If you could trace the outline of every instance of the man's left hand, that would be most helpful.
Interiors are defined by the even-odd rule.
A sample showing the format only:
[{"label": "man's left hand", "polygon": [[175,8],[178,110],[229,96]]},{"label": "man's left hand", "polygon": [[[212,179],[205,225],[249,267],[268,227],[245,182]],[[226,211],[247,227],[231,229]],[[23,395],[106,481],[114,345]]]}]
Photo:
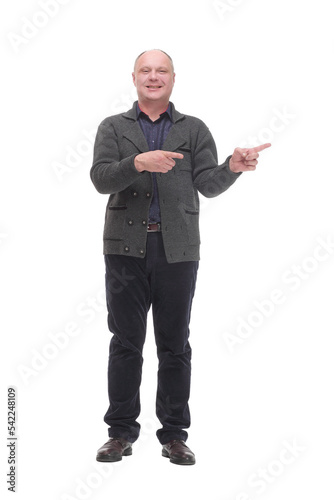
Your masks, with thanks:
[{"label": "man's left hand", "polygon": [[229,162],[229,167],[232,172],[237,173],[247,171],[251,171],[255,170],[258,163],[257,159],[259,156],[259,152],[271,146],[270,142],[265,144],[251,148],[241,148],[237,147],[234,151],[232,156]]}]

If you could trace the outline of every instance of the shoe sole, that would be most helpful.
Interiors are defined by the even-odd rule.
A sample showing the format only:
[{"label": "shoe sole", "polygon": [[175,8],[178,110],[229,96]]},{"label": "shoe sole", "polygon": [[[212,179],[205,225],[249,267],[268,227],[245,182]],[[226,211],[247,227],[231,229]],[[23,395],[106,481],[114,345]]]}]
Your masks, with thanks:
[{"label": "shoe sole", "polygon": [[97,455],[96,459],[97,461],[102,462],[116,462],[121,461],[123,456],[128,456],[132,455],[132,449],[126,449],[122,454],[122,456],[118,457],[111,457],[107,455],[98,457]]},{"label": "shoe sole", "polygon": [[174,459],[170,458],[170,457],[167,451],[163,450],[162,451],[162,456],[166,458],[169,458],[171,463],[179,465],[193,465],[197,462],[195,460],[193,461],[184,461],[181,459]]}]

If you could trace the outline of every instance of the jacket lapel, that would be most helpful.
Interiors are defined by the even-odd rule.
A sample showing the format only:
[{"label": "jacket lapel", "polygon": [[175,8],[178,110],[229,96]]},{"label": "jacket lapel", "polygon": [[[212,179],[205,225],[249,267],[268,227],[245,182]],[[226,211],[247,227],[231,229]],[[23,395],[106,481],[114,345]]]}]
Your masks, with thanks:
[{"label": "jacket lapel", "polygon": [[174,124],[171,128],[169,132],[163,145],[163,149],[167,151],[174,151],[178,149],[178,148],[186,143],[186,139],[185,139],[180,132],[182,129],[182,121],[185,115],[178,112],[175,108],[174,104],[171,101],[171,111],[173,119]]},{"label": "jacket lapel", "polygon": [[162,149],[166,151],[176,151],[178,148],[186,143],[186,139],[180,134],[179,129],[178,131],[179,127],[176,123],[171,128],[167,136]]},{"label": "jacket lapel", "polygon": [[123,136],[133,143],[140,152],[148,152],[149,150],[147,142],[145,137],[138,122],[136,121],[135,120],[123,134]]},{"label": "jacket lapel", "polygon": [[129,123],[129,127],[124,131],[123,136],[133,143],[136,148],[141,152],[145,152],[149,151],[148,145],[145,137],[137,120],[137,101],[135,101],[132,108],[128,112],[123,113],[123,117],[127,119]]}]

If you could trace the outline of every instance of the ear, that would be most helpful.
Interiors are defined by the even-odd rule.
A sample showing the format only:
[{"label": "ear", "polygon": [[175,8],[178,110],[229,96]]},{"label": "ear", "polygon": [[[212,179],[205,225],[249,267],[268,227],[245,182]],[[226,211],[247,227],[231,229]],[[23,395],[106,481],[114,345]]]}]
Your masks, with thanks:
[{"label": "ear", "polygon": [[133,71],[132,76],[133,82],[136,87],[136,83],[135,74]]}]

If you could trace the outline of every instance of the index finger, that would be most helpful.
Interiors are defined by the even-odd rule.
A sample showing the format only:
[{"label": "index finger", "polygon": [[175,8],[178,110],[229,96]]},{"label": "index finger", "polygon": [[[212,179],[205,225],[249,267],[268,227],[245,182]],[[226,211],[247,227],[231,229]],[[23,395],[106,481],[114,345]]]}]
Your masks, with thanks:
[{"label": "index finger", "polygon": [[253,152],[259,152],[271,146],[271,143],[265,143],[265,144],[252,148],[249,149],[248,153],[248,155],[250,151]]},{"label": "index finger", "polygon": [[164,155],[169,158],[174,158],[183,159],[184,157],[184,155],[180,153],[173,152],[167,151],[163,151]]}]

